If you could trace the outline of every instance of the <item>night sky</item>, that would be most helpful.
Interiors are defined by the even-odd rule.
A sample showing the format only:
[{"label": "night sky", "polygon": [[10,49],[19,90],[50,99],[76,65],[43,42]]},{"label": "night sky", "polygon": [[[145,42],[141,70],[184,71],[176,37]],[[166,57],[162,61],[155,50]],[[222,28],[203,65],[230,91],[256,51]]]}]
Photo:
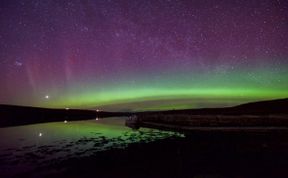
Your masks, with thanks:
[{"label": "night sky", "polygon": [[121,105],[123,109],[167,108],[185,108],[209,106],[209,102],[218,103],[222,102],[230,104],[251,101],[288,97],[288,2],[283,0],[143,0],[0,0],[0,103],[7,104],[25,105],[47,107],[61,107],[88,108]]}]

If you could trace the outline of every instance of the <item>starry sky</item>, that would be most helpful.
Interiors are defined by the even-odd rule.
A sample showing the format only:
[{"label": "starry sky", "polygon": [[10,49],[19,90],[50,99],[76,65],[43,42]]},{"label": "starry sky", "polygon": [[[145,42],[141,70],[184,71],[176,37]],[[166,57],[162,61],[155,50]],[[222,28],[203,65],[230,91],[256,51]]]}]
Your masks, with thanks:
[{"label": "starry sky", "polygon": [[243,102],[288,97],[288,2],[283,0],[174,0],[16,0],[0,0],[0,104],[10,104],[60,108],[64,107],[83,108],[108,108],[112,110],[133,110],[208,107],[214,105],[231,105]]}]

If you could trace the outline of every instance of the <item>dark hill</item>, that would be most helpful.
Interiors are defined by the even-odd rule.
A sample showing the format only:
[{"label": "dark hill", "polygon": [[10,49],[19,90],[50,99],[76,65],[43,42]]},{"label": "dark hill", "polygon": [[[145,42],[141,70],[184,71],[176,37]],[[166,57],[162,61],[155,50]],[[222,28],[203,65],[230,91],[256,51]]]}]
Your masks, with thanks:
[{"label": "dark hill", "polygon": [[244,104],[233,107],[219,108],[188,109],[182,110],[157,111],[151,112],[141,112],[137,113],[119,112],[106,112],[102,111],[98,112],[94,110],[67,109],[53,109],[33,107],[23,106],[4,105],[0,105],[0,127],[15,126],[19,125],[40,123],[49,122],[61,121],[68,120],[84,120],[93,119],[97,117],[101,118],[108,117],[129,116],[133,114],[140,115],[149,115],[153,114],[170,115],[184,114],[189,115],[276,115],[284,115],[288,114],[288,99],[280,99],[276,100],[264,101]]},{"label": "dark hill", "polygon": [[265,101],[254,102],[238,105],[239,106],[220,108],[213,108],[191,109],[177,110],[159,111],[143,112],[140,114],[147,114],[151,113],[156,114],[181,114],[202,115],[211,115],[215,114],[222,115],[260,115],[281,114],[288,114],[288,100],[287,98],[285,99],[281,99]]},{"label": "dark hill", "polygon": [[97,117],[101,118],[105,117],[109,117],[124,116],[130,113],[110,112],[98,111],[92,110],[68,109],[54,109],[34,107],[23,106],[5,105],[0,105],[0,127],[15,126],[20,125],[40,123],[62,121],[67,120],[71,121],[76,120],[84,120],[93,119]]}]

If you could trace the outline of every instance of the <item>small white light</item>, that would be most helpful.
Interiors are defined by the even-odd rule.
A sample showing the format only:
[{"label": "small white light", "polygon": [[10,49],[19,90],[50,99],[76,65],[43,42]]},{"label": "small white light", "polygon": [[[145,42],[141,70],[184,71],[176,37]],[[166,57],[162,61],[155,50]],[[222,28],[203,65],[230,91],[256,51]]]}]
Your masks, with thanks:
[{"label": "small white light", "polygon": [[64,120],[64,123],[68,123],[68,121],[66,120]]},{"label": "small white light", "polygon": [[14,64],[17,66],[22,66],[23,65],[22,62],[17,61],[16,60]]},{"label": "small white light", "polygon": [[49,95],[47,95],[46,94],[45,99],[49,99]]},{"label": "small white light", "polygon": [[96,122],[97,121],[100,119],[96,118]]},{"label": "small white light", "polygon": [[71,108],[66,108],[64,109],[69,110]]},{"label": "small white light", "polygon": [[40,137],[43,135],[40,131],[39,136]]},{"label": "small white light", "polygon": [[97,109],[96,108],[96,112],[99,112],[101,110]]}]

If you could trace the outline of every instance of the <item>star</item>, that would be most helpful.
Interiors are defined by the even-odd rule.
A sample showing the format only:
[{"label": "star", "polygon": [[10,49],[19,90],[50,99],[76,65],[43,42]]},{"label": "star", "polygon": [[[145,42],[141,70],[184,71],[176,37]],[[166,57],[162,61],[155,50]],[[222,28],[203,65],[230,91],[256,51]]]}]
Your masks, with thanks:
[{"label": "star", "polygon": [[24,64],[23,63],[19,61],[15,61],[14,64],[15,66],[20,67]]}]

